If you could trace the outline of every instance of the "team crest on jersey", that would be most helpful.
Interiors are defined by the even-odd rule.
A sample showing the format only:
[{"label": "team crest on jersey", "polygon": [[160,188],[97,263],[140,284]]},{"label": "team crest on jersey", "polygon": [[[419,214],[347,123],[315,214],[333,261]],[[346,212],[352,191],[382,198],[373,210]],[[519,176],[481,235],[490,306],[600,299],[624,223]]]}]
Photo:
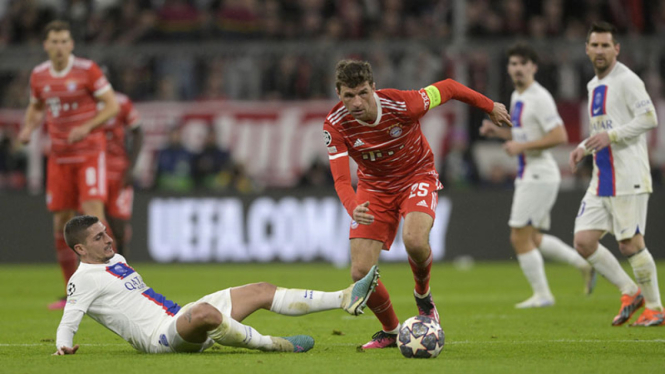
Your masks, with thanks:
[{"label": "team crest on jersey", "polygon": [[324,130],[323,133],[324,133],[324,137],[325,145],[328,146],[330,145],[332,141],[332,137],[330,133],[328,131]]},{"label": "team crest on jersey", "polygon": [[68,296],[72,296],[75,293],[76,289],[75,284],[71,282],[69,282],[67,289],[67,294]]},{"label": "team crest on jersey", "polygon": [[124,263],[115,263],[117,264],[111,265],[106,267],[106,271],[112,275],[120,279],[124,279],[125,278],[129,275],[135,272],[135,270],[128,265]]},{"label": "team crest on jersey", "polygon": [[74,81],[68,81],[66,87],[67,85],[67,90],[71,92],[75,91],[77,87],[77,83]]},{"label": "team crest on jersey", "polygon": [[399,137],[402,133],[403,132],[401,126],[397,125],[388,130],[391,137],[395,138]]},{"label": "team crest on jersey", "polygon": [[351,225],[351,229],[355,229],[359,227],[358,226],[359,224],[354,220],[352,220]]}]

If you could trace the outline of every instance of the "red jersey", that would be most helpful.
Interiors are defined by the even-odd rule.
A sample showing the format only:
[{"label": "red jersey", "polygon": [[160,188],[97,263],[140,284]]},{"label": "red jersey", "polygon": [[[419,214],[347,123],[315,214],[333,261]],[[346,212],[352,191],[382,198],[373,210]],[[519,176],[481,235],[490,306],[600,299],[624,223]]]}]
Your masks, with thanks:
[{"label": "red jersey", "polygon": [[358,165],[359,185],[370,191],[388,193],[400,191],[409,187],[408,181],[413,177],[430,173],[436,173],[434,166],[434,158],[430,147],[422,132],[419,120],[429,109],[419,91],[403,91],[392,89],[385,89],[374,92],[377,105],[377,118],[374,125],[362,124],[353,117],[341,102],[334,107],[324,122],[324,130],[331,134],[328,149],[330,158],[347,153]]},{"label": "red jersey", "polygon": [[358,165],[359,188],[371,192],[391,194],[405,190],[410,187],[413,180],[429,174],[438,177],[435,169],[433,153],[421,129],[419,119],[431,109],[451,99],[456,99],[480,108],[489,113],[493,110],[494,104],[490,99],[452,80],[448,79],[416,91],[404,91],[392,89],[375,90],[374,98],[377,106],[377,118],[373,124],[368,124],[355,119],[340,101],[327,116],[324,125],[324,139],[327,147],[336,189],[341,200],[350,216],[357,205],[354,192],[351,186],[348,165],[349,155]]},{"label": "red jersey", "polygon": [[130,162],[126,149],[125,142],[125,133],[127,129],[135,129],[140,123],[140,117],[129,97],[121,93],[116,92],[115,95],[120,108],[118,114],[103,125],[104,130],[106,134],[107,166],[107,170],[110,178],[112,173],[124,173]]},{"label": "red jersey", "polygon": [[33,69],[30,80],[31,102],[44,102],[46,106],[46,122],[51,141],[51,154],[58,157],[67,157],[94,154],[104,150],[105,144],[103,130],[97,128],[82,140],[68,145],[67,139],[71,130],[93,118],[97,112],[96,102],[95,98],[112,88],[111,87],[98,65],[90,60],[70,56],[69,62],[64,70],[57,72],[53,69],[51,61],[46,61]]}]

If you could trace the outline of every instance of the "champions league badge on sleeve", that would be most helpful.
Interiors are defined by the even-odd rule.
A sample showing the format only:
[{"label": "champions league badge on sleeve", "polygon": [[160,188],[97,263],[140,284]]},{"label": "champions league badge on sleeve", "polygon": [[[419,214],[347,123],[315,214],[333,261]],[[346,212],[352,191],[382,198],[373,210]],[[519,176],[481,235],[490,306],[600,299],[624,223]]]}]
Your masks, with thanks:
[{"label": "champions league badge on sleeve", "polygon": [[326,147],[330,145],[332,141],[332,139],[331,134],[327,131],[325,130],[323,131],[324,135],[324,139]]},{"label": "champions league badge on sleeve", "polygon": [[75,292],[76,291],[76,287],[74,283],[70,282],[69,283],[67,289],[67,294],[68,296],[72,296]]}]

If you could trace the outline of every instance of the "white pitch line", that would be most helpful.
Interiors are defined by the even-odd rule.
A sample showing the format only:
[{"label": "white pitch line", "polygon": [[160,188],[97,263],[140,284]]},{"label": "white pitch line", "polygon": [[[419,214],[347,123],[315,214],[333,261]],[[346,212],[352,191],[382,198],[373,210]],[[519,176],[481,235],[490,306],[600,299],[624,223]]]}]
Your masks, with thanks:
[{"label": "white pitch line", "polygon": [[[50,346],[55,345],[55,342],[46,342],[42,343],[22,344],[12,344],[0,343],[0,347],[24,347],[45,346]],[[117,344],[78,344],[81,346],[99,346],[103,347],[118,346],[125,346],[129,344],[123,344],[119,343]]]},{"label": "white pitch line", "polygon": [[[610,340],[588,339],[560,339],[556,340],[547,340],[513,341],[502,340],[482,341],[459,341],[445,342],[446,345],[469,344],[528,344],[551,343],[665,343],[665,339],[637,340],[638,339],[629,340],[625,339],[621,340]],[[24,347],[47,346],[55,344],[50,342],[48,343],[16,344],[12,344],[0,343],[0,347]],[[96,346],[100,347],[123,346],[129,346],[126,344],[119,343],[117,344],[79,344],[82,346]],[[334,346],[356,346],[359,344],[353,343],[334,343],[327,345]]]}]

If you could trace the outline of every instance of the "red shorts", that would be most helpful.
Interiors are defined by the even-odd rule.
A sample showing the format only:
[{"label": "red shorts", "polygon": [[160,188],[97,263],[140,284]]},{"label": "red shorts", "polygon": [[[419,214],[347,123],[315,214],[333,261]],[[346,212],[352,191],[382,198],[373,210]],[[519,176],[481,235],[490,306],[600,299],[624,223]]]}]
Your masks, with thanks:
[{"label": "red shorts", "polygon": [[359,186],[357,190],[357,200],[359,204],[369,201],[369,213],[374,216],[374,222],[369,225],[361,225],[352,220],[349,239],[358,238],[373,239],[384,243],[383,249],[389,250],[396,236],[401,218],[412,212],[422,212],[428,214],[434,219],[438,198],[438,190],[443,188],[437,177],[428,175],[419,179],[415,179],[410,188],[395,194],[385,194],[367,191]]},{"label": "red shorts", "polygon": [[98,200],[105,202],[107,197],[106,184],[106,174],[105,153],[101,152],[93,155],[70,158],[49,157],[47,165],[47,192],[46,196],[47,206],[50,211],[77,210],[82,202],[93,200]]},{"label": "red shorts", "polygon": [[132,214],[133,198],[133,188],[131,185],[123,187],[122,178],[109,178],[108,183],[108,196],[106,208],[106,212],[109,217],[124,220],[129,220]]}]

